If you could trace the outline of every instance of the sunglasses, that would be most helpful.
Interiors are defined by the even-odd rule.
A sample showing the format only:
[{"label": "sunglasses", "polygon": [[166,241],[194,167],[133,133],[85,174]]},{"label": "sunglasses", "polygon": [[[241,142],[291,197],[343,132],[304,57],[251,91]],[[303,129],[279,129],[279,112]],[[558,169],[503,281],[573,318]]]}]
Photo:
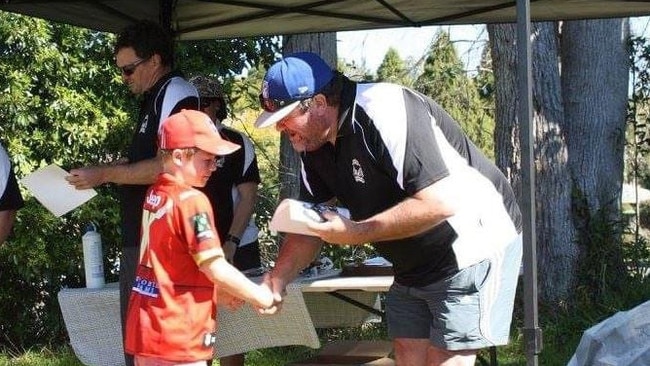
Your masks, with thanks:
[{"label": "sunglasses", "polygon": [[138,66],[143,62],[147,60],[148,59],[139,59],[130,64],[120,67],[118,67],[123,75],[130,76],[134,73]]},{"label": "sunglasses", "polygon": [[264,98],[262,94],[259,94],[259,101],[262,108],[267,112],[272,113],[294,102],[302,100],[303,99],[294,99],[282,100],[276,99]]}]

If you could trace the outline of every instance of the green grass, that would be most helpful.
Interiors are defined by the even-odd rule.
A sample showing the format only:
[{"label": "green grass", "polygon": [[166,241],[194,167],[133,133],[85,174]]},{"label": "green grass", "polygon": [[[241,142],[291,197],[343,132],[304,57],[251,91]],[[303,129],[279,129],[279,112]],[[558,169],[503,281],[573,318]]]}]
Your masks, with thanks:
[{"label": "green grass", "polygon": [[[71,348],[66,346],[56,350],[45,349],[41,350],[31,350],[22,354],[0,355],[0,366],[8,365],[17,366],[82,366],[82,363],[77,360]],[[290,363],[308,358],[314,355],[318,351],[302,346],[288,346],[252,351],[247,353],[246,366],[284,366]],[[560,342],[548,343],[540,356],[539,364],[545,366],[566,365],[579,341],[581,333],[574,335],[568,339],[564,339]],[[354,339],[374,340],[379,339],[385,339],[385,329],[380,326],[368,326],[356,328],[319,330],[319,335],[322,343],[335,340]],[[497,349],[498,362],[500,366],[512,366],[527,365],[523,350],[523,337],[520,332],[516,331],[512,335],[512,343]],[[481,351],[480,355],[489,361],[489,352]],[[550,334],[557,335],[557,331],[553,330]],[[558,347],[558,343],[562,343],[562,347]]]},{"label": "green grass", "polygon": [[3,366],[7,365],[18,366],[79,366],[84,365],[79,361],[78,361],[71,348],[66,346],[56,350],[52,350],[48,348],[40,350],[30,350],[21,354],[9,353],[4,353],[0,354],[0,365]]},{"label": "green grass", "polygon": [[[543,348],[538,357],[538,364],[545,366],[565,366],[575,351],[585,330],[620,311],[628,310],[648,300],[650,289],[650,281],[638,281],[622,291],[607,294],[600,302],[595,302],[587,298],[580,300],[571,308],[550,311],[540,310],[539,324],[543,332]],[[0,366],[9,365],[24,366],[78,366],[83,365],[77,360],[69,345],[57,348],[34,349],[19,353],[0,353]],[[246,366],[281,366],[313,356],[318,351],[302,346],[291,346],[252,351],[247,354]],[[383,324],[372,323],[356,328],[334,329],[322,329],[317,331],[322,344],[330,341],[351,339],[368,340],[387,339],[386,330]],[[526,366],[523,335],[521,331],[523,324],[520,309],[515,316],[510,345],[498,347],[497,353],[499,366]],[[489,360],[488,351],[481,351],[480,355]],[[574,295],[577,299],[582,297],[579,291]]]},{"label": "green grass", "polygon": [[[66,346],[56,350],[45,349],[29,351],[19,355],[0,355],[0,366],[9,365],[24,366],[82,366],[82,363],[77,360],[71,348]],[[284,366],[290,363],[314,356],[317,350],[302,346],[288,346],[252,351],[246,354],[246,366]],[[337,340],[357,339],[370,340],[387,339],[385,326],[370,324],[365,326],[356,328],[335,329],[317,330],[322,343]],[[500,347],[498,351],[499,365],[525,365],[525,361],[516,344],[505,347]],[[488,361],[490,357],[486,351],[484,355]]]}]

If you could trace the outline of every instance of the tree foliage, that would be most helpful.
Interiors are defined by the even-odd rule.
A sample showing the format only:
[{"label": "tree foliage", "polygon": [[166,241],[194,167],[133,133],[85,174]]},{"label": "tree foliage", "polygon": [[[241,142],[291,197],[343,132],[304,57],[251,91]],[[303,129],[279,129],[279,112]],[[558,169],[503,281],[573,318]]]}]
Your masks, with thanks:
[{"label": "tree foliage", "polygon": [[626,149],[627,164],[625,177],[627,182],[635,182],[645,187],[650,187],[650,162],[648,158],[650,151],[650,42],[644,37],[633,37],[629,40],[632,83],[633,88],[628,113],[628,145]]},{"label": "tree foliage", "polygon": [[[0,83],[5,89],[0,95],[0,111],[2,139],[12,158],[18,178],[47,164],[56,164],[66,169],[96,162],[108,162],[120,157],[129,131],[128,112],[133,106],[124,89],[112,63],[112,35],[95,32],[6,13],[0,13]],[[78,287],[83,285],[82,269],[81,232],[84,222],[92,220],[98,223],[104,237],[107,268],[111,268],[117,256],[118,221],[115,197],[112,187],[102,187],[99,196],[83,207],[59,219],[48,212],[25,190],[26,207],[19,212],[13,235],[0,249],[0,261],[5,264],[0,274],[0,303],[0,319],[12,319],[13,325],[3,324],[1,344],[28,346],[36,342],[57,341],[64,337],[56,295],[62,286]]]},{"label": "tree foliage", "polygon": [[249,69],[254,68],[260,64],[267,65],[272,63],[278,55],[280,41],[279,37],[256,37],[243,39],[183,41],[178,42],[175,51],[175,62],[176,66],[191,76],[195,74],[212,75],[224,78],[234,77]]},{"label": "tree foliage", "polygon": [[[0,138],[10,154],[18,179],[43,166],[55,163],[67,170],[75,167],[113,162],[124,156],[131,138],[138,102],[123,84],[113,59],[113,35],[13,14],[0,11],[0,120]],[[56,296],[62,287],[84,287],[81,239],[86,222],[94,221],[102,234],[107,282],[117,281],[116,266],[120,251],[120,221],[117,195],[114,184],[96,188],[99,194],[81,207],[59,218],[52,215],[27,191],[22,190],[27,204],[18,213],[13,235],[0,248],[0,329],[0,348],[19,350],[38,344],[61,344],[66,337]],[[275,58],[277,40],[270,38],[179,44],[176,64],[186,68],[185,73],[209,73],[231,79],[233,74],[250,64],[255,65]]]},{"label": "tree foliage", "polygon": [[471,140],[489,157],[494,157],[494,144],[493,140],[494,122],[490,100],[481,99],[476,85],[473,79],[469,78],[465,72],[464,66],[446,32],[440,31],[430,48],[424,65],[424,69],[417,79],[415,85],[415,89],[431,97],[447,111],[453,118],[457,120]]},{"label": "tree foliage", "polygon": [[337,65],[337,69],[346,76],[352,80],[360,82],[366,82],[374,80],[374,76],[371,71],[366,68],[365,63],[363,63],[360,65],[355,62],[345,63],[339,58]]},{"label": "tree foliage", "polygon": [[[491,50],[488,44],[482,51],[477,75],[473,78],[480,97],[487,105],[494,106],[494,74],[492,65]],[[489,113],[493,116],[493,112]]]},{"label": "tree foliage", "polygon": [[410,86],[414,83],[410,79],[408,70],[404,61],[400,57],[396,49],[390,47],[385,55],[383,60],[377,70],[377,81],[394,83],[406,86]]}]

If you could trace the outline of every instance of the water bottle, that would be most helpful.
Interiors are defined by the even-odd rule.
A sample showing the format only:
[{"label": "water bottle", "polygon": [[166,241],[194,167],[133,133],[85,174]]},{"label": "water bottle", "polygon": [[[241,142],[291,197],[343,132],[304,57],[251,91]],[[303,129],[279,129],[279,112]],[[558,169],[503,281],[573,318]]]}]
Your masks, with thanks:
[{"label": "water bottle", "polygon": [[104,286],[105,281],[104,277],[103,260],[101,236],[97,231],[96,227],[93,223],[89,223],[86,227],[86,231],[82,237],[84,264],[86,284],[86,288],[100,288]]}]

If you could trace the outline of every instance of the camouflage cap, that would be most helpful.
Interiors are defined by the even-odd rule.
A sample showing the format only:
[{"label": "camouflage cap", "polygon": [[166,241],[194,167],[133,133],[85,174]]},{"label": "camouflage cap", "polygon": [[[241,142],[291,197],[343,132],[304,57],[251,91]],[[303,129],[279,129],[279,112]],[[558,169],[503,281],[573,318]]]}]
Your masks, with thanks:
[{"label": "camouflage cap", "polygon": [[196,76],[189,79],[190,83],[195,86],[198,91],[200,97],[210,98],[214,98],[223,97],[223,93],[221,85],[217,79],[215,78],[204,76]]}]

